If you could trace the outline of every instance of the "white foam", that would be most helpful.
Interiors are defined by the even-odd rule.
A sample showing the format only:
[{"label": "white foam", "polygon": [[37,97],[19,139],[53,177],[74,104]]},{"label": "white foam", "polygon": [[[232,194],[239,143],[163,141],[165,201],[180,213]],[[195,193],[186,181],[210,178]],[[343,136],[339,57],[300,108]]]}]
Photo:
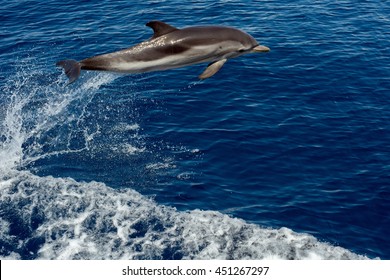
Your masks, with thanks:
[{"label": "white foam", "polygon": [[153,163],[146,165],[146,169],[152,170],[156,170],[167,169],[176,168],[176,165],[171,163],[172,162],[166,161],[168,162],[161,162]]},{"label": "white foam", "polygon": [[[200,259],[362,259],[366,257],[353,253],[343,248],[320,242],[311,235],[297,233],[287,228],[275,229],[266,229],[217,212],[196,210],[187,212],[180,212],[173,208],[160,205],[132,190],[115,190],[97,182],[79,183],[71,179],[35,176],[26,171],[13,174],[11,179],[1,181],[1,210],[3,214],[0,220],[2,239],[8,241],[10,250],[1,258],[27,258],[19,253],[30,249],[28,255],[40,259]],[[12,237],[7,233],[15,219],[24,231]],[[41,245],[31,249],[29,245],[34,240],[42,240]],[[12,218],[6,219],[11,212]],[[35,223],[35,228],[30,227]]]},{"label": "white foam", "polygon": [[141,153],[145,151],[145,147],[136,147],[130,144],[126,143],[122,145],[122,147],[121,152],[125,154],[131,154],[129,155]]},{"label": "white foam", "polygon": [[113,127],[113,131],[124,132],[132,131],[136,131],[140,129],[140,127],[137,123],[131,124],[123,123],[119,123]]}]

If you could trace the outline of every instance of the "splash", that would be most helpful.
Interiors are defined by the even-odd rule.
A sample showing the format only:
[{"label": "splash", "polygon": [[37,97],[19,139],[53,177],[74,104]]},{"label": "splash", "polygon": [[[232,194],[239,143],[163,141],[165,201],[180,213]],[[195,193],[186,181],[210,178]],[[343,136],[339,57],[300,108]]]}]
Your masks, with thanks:
[{"label": "splash", "polygon": [[[83,127],[81,124],[87,112],[87,107],[100,87],[115,80],[116,76],[104,73],[96,75],[86,75],[85,79],[77,85],[65,86],[64,76],[51,76],[47,79],[47,74],[39,70],[30,69],[23,64],[17,70],[15,75],[8,78],[1,90],[1,96],[5,100],[4,111],[0,124],[1,131],[0,156],[1,161],[0,172],[4,174],[7,170],[22,169],[31,163],[39,159],[57,154],[78,152],[89,148],[88,144],[99,131],[98,125],[93,130]],[[75,144],[75,138],[82,135],[82,141]]]}]

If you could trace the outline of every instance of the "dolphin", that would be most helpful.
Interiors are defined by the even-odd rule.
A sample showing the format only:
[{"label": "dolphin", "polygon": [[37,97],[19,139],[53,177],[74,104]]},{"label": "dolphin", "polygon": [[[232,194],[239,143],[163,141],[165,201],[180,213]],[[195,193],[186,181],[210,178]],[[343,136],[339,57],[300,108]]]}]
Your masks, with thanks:
[{"label": "dolphin", "polygon": [[177,68],[199,63],[210,62],[210,63],[198,79],[205,79],[210,77],[217,73],[228,59],[237,57],[247,53],[262,52],[269,52],[269,48],[261,45],[250,35],[242,31],[235,28],[222,26],[198,26],[179,29],[163,22],[159,21],[150,21],[145,25],[152,28],[154,32],[153,36],[149,39],[127,49],[105,54],[95,56],[78,61],[74,60],[63,60],[56,63],[57,66],[63,67],[70,84],[79,78],[81,70],[86,70],[109,71],[123,73],[140,73]]}]

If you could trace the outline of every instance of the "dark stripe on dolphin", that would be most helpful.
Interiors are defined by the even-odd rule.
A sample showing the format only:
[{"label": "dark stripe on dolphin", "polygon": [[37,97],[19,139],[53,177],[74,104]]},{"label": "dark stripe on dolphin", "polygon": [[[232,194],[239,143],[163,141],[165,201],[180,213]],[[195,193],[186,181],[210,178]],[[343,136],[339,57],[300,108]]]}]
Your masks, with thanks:
[{"label": "dark stripe on dolphin", "polygon": [[[187,46],[183,44],[178,44],[176,45],[168,45],[161,47],[156,48],[155,50],[160,53],[163,54],[169,55],[172,54],[177,54],[182,53],[190,49],[190,46]],[[154,59],[146,58],[148,59],[144,61],[149,61]]]},{"label": "dark stripe on dolphin", "polygon": [[81,61],[80,60],[81,69],[86,70],[106,71],[108,71],[108,69],[107,69],[110,65],[109,60],[105,59],[106,58],[99,56],[95,56],[97,57],[93,57],[85,59]]}]

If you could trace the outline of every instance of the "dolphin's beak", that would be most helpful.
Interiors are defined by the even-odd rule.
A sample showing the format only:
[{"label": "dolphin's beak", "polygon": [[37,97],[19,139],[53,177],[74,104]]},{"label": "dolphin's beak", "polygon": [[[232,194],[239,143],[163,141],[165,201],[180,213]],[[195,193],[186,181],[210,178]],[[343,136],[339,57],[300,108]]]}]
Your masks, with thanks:
[{"label": "dolphin's beak", "polygon": [[252,52],[269,52],[270,50],[271,49],[267,47],[262,45],[259,45],[252,49]]}]

